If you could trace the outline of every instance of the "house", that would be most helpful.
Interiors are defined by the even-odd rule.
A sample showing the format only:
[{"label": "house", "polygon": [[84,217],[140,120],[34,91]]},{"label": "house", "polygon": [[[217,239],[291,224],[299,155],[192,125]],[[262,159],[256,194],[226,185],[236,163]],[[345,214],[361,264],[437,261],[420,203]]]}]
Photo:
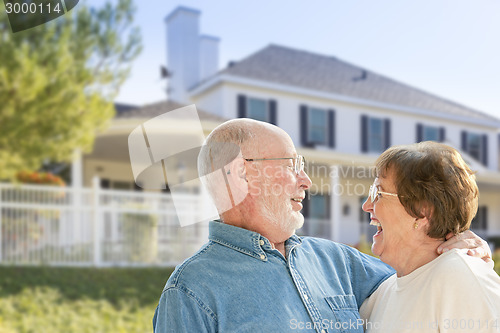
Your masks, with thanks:
[{"label": "house", "polygon": [[199,23],[201,12],[190,8],[179,7],[166,17],[169,82],[168,100],[133,110],[126,110],[119,113],[108,132],[97,138],[95,151],[83,158],[84,181],[87,185],[94,174],[100,175],[102,187],[125,189],[135,188],[129,165],[126,136],[140,123],[165,112],[194,103],[200,111],[203,129],[206,135],[218,124],[227,119],[246,117],[265,121],[278,125],[291,135],[299,154],[306,156],[308,172],[313,182],[308,200],[304,203],[305,225],[298,233],[328,238],[353,245],[363,239],[370,240],[375,228],[369,226],[367,215],[360,208],[373,181],[373,164],[378,155],[390,146],[432,140],[446,143],[458,149],[472,168],[477,171],[477,181],[480,191],[479,211],[471,227],[480,235],[500,244],[500,120],[482,112],[440,97],[328,55],[322,55],[277,45],[270,45],[237,62],[232,62],[222,70],[218,70],[218,38],[200,34]]}]

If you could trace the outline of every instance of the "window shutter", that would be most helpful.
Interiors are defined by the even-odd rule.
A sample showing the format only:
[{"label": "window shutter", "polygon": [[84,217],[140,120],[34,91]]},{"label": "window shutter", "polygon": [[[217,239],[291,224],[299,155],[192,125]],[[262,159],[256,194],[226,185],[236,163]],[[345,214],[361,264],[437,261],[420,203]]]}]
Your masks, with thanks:
[{"label": "window shutter", "polygon": [[326,201],[326,206],[325,204],[326,210],[326,217],[329,221],[331,217],[331,214],[330,195],[329,196],[328,194],[324,196]]},{"label": "window shutter", "polygon": [[364,115],[362,115],[361,118],[361,151],[363,152],[367,152],[368,150],[368,116]]},{"label": "window shutter", "polygon": [[482,226],[484,230],[488,230],[488,208],[487,206],[483,206],[479,209],[481,209],[482,218],[482,222],[483,222]]},{"label": "window shutter", "polygon": [[466,131],[462,131],[461,134],[461,149],[465,152],[467,152],[467,133]]},{"label": "window shutter", "polygon": [[303,206],[302,213],[304,217],[304,218],[308,218],[309,216],[310,197],[310,194],[306,192],[305,198],[303,199],[302,204]]},{"label": "window shutter", "polygon": [[416,141],[417,143],[422,141],[423,139],[423,125],[419,123],[418,125],[417,123],[417,130]]},{"label": "window shutter", "polygon": [[335,146],[335,111],[333,110],[328,110],[328,123],[329,143],[329,147],[334,148]]},{"label": "window shutter", "polygon": [[440,127],[439,130],[439,140],[440,142],[444,142],[446,139],[446,131],[444,127]]},{"label": "window shutter", "polygon": [[110,187],[110,180],[108,179],[101,179],[100,182],[100,187],[103,189],[109,189]]},{"label": "window shutter", "polygon": [[390,119],[385,119],[384,123],[385,137],[385,149],[389,148],[391,145],[391,123]]},{"label": "window shutter", "polygon": [[274,100],[269,100],[269,122],[272,124],[277,125],[277,102]]},{"label": "window shutter", "polygon": [[485,133],[483,136],[482,134],[482,157],[481,155],[482,163],[486,166],[488,166],[488,137]]},{"label": "window shutter", "polygon": [[307,147],[309,146],[308,141],[308,128],[307,113],[308,109],[306,105],[300,105],[300,122],[301,138],[301,142],[302,146]]},{"label": "window shutter", "polygon": [[238,118],[245,118],[247,117],[246,102],[246,96],[244,95],[238,95],[237,98],[238,116]]}]

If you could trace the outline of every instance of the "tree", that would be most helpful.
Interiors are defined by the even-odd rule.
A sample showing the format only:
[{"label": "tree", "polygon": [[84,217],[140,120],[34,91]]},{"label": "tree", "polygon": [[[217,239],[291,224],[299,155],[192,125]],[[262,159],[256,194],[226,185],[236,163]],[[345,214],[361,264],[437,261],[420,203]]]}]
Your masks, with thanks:
[{"label": "tree", "polygon": [[137,27],[132,27],[134,7],[131,0],[118,0],[115,6],[109,3],[97,9],[81,4],[68,14],[41,26],[13,34],[4,11],[0,11],[0,179],[13,179],[19,170],[36,170],[46,161],[70,161],[75,147],[85,152],[91,150],[96,132],[104,129],[114,114],[113,100],[122,84],[129,74],[131,61],[136,58],[141,49],[141,38]]}]

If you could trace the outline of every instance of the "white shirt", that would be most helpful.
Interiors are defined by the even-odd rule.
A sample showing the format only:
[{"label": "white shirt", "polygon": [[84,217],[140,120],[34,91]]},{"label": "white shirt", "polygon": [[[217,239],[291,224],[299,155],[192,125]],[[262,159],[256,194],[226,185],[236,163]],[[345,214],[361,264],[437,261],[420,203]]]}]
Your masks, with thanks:
[{"label": "white shirt", "polygon": [[477,332],[500,333],[500,277],[492,270],[492,266],[479,259],[468,256],[464,250],[454,249],[444,254],[409,274],[399,278],[395,274],[382,283],[379,287],[362,305],[360,309],[361,318],[365,321],[366,332],[394,333],[409,332]]}]

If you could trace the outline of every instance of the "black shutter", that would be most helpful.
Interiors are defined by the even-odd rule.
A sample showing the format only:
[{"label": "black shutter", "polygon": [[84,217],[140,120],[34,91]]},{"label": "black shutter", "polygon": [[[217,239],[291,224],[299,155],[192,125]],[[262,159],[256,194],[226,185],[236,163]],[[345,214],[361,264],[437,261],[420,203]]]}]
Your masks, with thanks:
[{"label": "black shutter", "polygon": [[440,127],[439,130],[439,142],[444,142],[446,139],[446,131],[444,127]]},{"label": "black shutter", "polygon": [[308,109],[306,105],[300,105],[300,124],[301,138],[301,142],[302,146],[307,147],[309,146],[308,139],[308,128],[307,113]]},{"label": "black shutter", "polygon": [[462,131],[461,134],[461,147],[462,151],[467,152],[467,133],[466,131]]},{"label": "black shutter", "polygon": [[423,125],[421,124],[417,124],[417,130],[416,141],[417,143],[422,141],[423,139]]},{"label": "black shutter", "polygon": [[325,204],[326,210],[326,219],[330,220],[331,214],[330,196],[331,195],[324,195],[324,197],[326,201],[326,206]]},{"label": "black shutter", "polygon": [[244,95],[238,95],[237,98],[238,114],[238,118],[245,118],[247,117],[246,102],[246,96]]},{"label": "black shutter", "polygon": [[390,119],[385,119],[384,123],[385,137],[385,149],[389,148],[391,145],[391,123]]},{"label": "black shutter", "polygon": [[488,166],[488,137],[485,133],[485,135],[482,135],[482,151],[481,162],[486,166]]},{"label": "black shutter", "polygon": [[269,100],[269,123],[276,125],[277,125],[277,102],[274,100]]},{"label": "black shutter", "polygon": [[364,115],[362,115],[361,118],[361,151],[364,152],[368,152],[368,116]]},{"label": "black shutter", "polygon": [[479,209],[481,209],[482,219],[482,226],[483,230],[488,230],[488,208],[487,206],[483,206]]},{"label": "black shutter", "polygon": [[334,148],[335,146],[335,111],[333,110],[328,110],[328,124],[329,142],[329,147]]},{"label": "black shutter", "polygon": [[303,199],[302,204],[303,205],[302,214],[305,217],[303,218],[308,218],[309,216],[310,197],[310,196],[309,192],[306,192],[305,198]]},{"label": "black shutter", "polygon": [[103,189],[109,189],[110,187],[110,180],[108,179],[101,179],[100,182],[100,187]]}]

